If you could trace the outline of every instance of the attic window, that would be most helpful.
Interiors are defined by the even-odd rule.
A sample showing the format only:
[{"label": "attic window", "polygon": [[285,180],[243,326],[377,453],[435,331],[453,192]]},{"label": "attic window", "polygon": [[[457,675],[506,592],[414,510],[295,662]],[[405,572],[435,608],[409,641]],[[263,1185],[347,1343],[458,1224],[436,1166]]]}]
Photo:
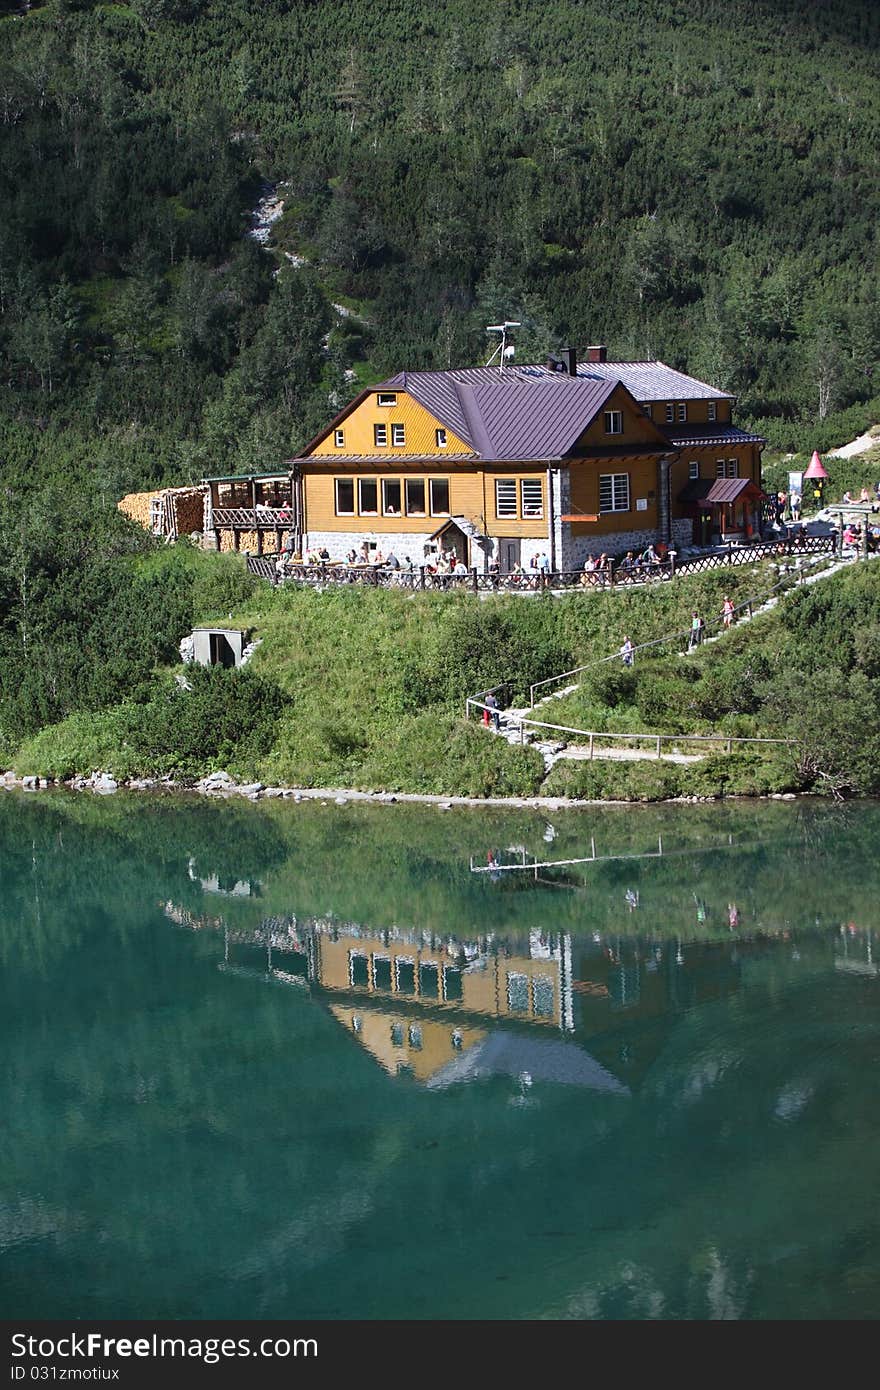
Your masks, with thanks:
[{"label": "attic window", "polygon": [[402,423],[394,423],[391,427],[391,434],[392,446],[401,447],[405,445],[405,425]]},{"label": "attic window", "polygon": [[671,403],[667,403],[665,408],[666,416],[666,423],[674,423],[674,405]]},{"label": "attic window", "polygon": [[707,407],[707,417],[709,422],[716,422],[716,401],[710,400]]},{"label": "attic window", "polygon": [[381,407],[384,406],[396,406],[397,402],[397,395],[394,393],[377,393],[377,405]]},{"label": "attic window", "polygon": [[335,447],[340,448],[344,447],[344,429],[335,429]]},{"label": "attic window", "polygon": [[604,412],[604,428],[606,434],[621,434],[623,431],[623,418],[622,411],[612,410]]},{"label": "attic window", "polygon": [[436,431],[436,446],[439,448],[445,448],[447,445],[447,432],[445,428],[438,428]]},{"label": "attic window", "polygon": [[677,409],[679,422],[685,422],[687,419],[687,405],[684,401],[678,404]]}]

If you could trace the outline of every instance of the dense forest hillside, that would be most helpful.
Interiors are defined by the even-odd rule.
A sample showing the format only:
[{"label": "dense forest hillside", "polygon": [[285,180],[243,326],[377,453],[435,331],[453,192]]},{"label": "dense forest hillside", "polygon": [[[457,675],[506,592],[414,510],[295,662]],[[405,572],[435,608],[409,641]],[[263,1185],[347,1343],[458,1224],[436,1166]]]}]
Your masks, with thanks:
[{"label": "dense forest hillside", "polygon": [[[660,357],[737,393],[739,418],[757,422],[776,448],[829,448],[879,419],[880,271],[877,252],[880,143],[880,11],[868,0],[402,0],[139,0],[124,5],[82,0],[0,0],[0,757],[45,726],[133,703],[143,707],[147,741],[169,737],[156,670],[175,660],[178,637],[196,620],[240,608],[253,586],[235,565],[168,551],[117,515],[114,502],[129,490],[227,472],[277,467],[362,385],[397,369],[477,363],[486,357],[485,325],[503,316],[521,320],[517,360],[539,359],[549,347],[605,342],[612,357]],[[273,726],[278,691],[241,689],[254,706],[252,762],[265,756],[258,729]],[[323,751],[323,732],[311,752],[292,742],[285,767],[346,764],[346,740]],[[203,691],[204,720],[242,715],[217,682]],[[253,237],[253,210],[270,195],[279,200],[267,247]]]},{"label": "dense forest hillside", "polygon": [[[0,452],[8,468],[37,458],[65,472],[88,456],[105,492],[236,467],[274,466],[363,381],[397,368],[477,362],[485,352],[485,324],[503,315],[523,320],[519,357],[537,357],[552,345],[606,341],[613,356],[659,356],[732,390],[780,447],[839,442],[866,416],[859,408],[835,428],[835,413],[871,400],[880,348],[877,245],[880,12],[866,0],[688,0],[559,0],[350,0],[345,6],[326,0],[133,0],[129,6],[58,0],[29,5],[0,1]],[[268,182],[281,185],[285,213],[274,225],[272,255],[246,236],[249,214]]]}]

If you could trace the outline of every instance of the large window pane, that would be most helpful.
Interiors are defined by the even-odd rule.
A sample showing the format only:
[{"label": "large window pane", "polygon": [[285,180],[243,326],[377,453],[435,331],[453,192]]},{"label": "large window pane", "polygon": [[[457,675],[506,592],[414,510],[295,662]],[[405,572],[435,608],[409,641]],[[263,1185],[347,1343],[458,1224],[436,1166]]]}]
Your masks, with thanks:
[{"label": "large window pane", "polygon": [[408,479],[406,483],[406,509],[408,515],[425,515],[425,484],[423,479]]},{"label": "large window pane", "polygon": [[359,483],[359,510],[361,515],[376,515],[378,511],[378,485],[376,480],[367,480],[361,479]]},{"label": "large window pane", "polygon": [[400,515],[401,509],[401,484],[399,480],[383,480],[382,484],[383,504],[383,514],[388,515]]},{"label": "large window pane", "polygon": [[496,513],[499,518],[517,518],[517,485],[515,479],[496,479]]},{"label": "large window pane", "polygon": [[448,515],[450,511],[449,481],[445,479],[430,479],[430,488],[431,510],[432,515]]},{"label": "large window pane", "polygon": [[543,488],[541,479],[524,479],[521,484],[522,504],[522,518],[541,518],[543,514]]},{"label": "large window pane", "polygon": [[336,479],[336,515],[353,515],[355,511],[354,479]]}]

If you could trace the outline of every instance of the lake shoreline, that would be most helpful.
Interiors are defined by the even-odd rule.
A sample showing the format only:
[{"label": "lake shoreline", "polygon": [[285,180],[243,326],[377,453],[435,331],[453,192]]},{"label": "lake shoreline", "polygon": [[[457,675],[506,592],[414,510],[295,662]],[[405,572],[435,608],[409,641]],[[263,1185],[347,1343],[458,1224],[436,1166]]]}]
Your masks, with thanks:
[{"label": "lake shoreline", "polygon": [[269,786],[259,783],[237,783],[225,773],[213,773],[193,784],[168,778],[118,780],[105,773],[59,781],[35,776],[18,777],[13,771],[0,772],[0,789],[32,791],[59,789],[78,792],[87,791],[95,795],[113,795],[120,791],[193,793],[215,799],[238,797],[254,802],[285,800],[298,804],[308,800],[343,805],[354,803],[377,805],[404,804],[435,805],[444,810],[456,807],[561,810],[605,806],[626,806],[704,804],[728,801],[792,800],[817,797],[815,792],[764,793],[758,796],[735,795],[685,796],[658,799],[653,801],[529,796],[521,797],[471,797],[439,794],[356,790],[345,788],[305,788]]}]

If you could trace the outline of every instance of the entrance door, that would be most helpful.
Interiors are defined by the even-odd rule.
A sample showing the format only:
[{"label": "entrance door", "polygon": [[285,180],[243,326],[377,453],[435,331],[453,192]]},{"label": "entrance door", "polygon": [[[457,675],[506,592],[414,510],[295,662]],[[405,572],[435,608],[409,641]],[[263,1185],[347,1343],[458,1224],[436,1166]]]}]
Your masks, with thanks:
[{"label": "entrance door", "polygon": [[235,667],[236,663],[234,650],[224,633],[215,632],[210,634],[210,656],[212,665],[220,665],[227,669]]},{"label": "entrance door", "polygon": [[519,539],[501,539],[500,544],[500,564],[501,572],[505,574],[510,573],[515,565],[520,562],[520,551],[521,543]]}]

